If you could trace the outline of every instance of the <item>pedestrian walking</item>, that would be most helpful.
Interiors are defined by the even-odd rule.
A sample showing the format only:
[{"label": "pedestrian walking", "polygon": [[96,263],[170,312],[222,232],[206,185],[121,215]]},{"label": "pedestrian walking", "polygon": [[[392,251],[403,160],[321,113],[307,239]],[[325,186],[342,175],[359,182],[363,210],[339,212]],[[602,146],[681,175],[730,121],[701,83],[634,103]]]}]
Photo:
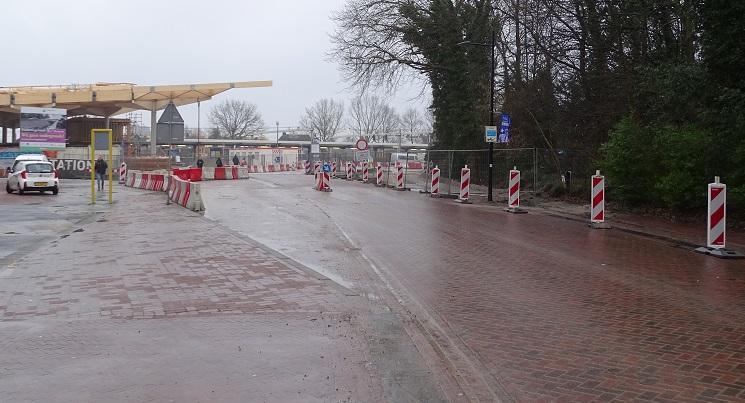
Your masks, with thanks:
[{"label": "pedestrian walking", "polygon": [[236,154],[235,156],[234,154],[232,161],[234,166],[240,165],[239,164],[239,159]]},{"label": "pedestrian walking", "polygon": [[216,167],[223,167],[223,163],[220,157],[217,157],[216,162]]},{"label": "pedestrian walking", "polygon": [[100,154],[94,165],[95,176],[97,180],[98,190],[103,191],[104,187],[105,174],[107,173],[108,166],[106,162],[103,158]]}]

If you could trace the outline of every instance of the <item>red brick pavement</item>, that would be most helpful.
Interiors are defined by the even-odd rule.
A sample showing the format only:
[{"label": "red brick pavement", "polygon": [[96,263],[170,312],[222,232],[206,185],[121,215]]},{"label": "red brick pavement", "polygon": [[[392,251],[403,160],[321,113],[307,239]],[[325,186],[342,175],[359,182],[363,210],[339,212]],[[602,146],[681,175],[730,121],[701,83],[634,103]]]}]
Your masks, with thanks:
[{"label": "red brick pavement", "polygon": [[0,270],[0,401],[281,401],[285,402],[382,401],[383,391],[368,352],[367,338],[360,328],[367,312],[345,289],[254,242],[245,239],[178,206],[163,206],[163,198],[152,192],[132,191],[119,195],[119,204],[100,216],[99,220],[81,226]]},{"label": "red brick pavement", "polygon": [[[86,227],[82,232],[74,232],[55,242],[53,247],[28,257],[17,263],[12,272],[4,275],[0,287],[0,319],[22,319],[27,317],[46,316],[62,318],[99,316],[117,318],[151,318],[221,312],[323,311],[338,303],[342,292],[333,289],[332,284],[291,265],[257,244],[249,243],[191,213],[174,208],[169,214],[161,214],[157,202],[135,214],[119,213]],[[168,237],[169,233],[194,235]]]},{"label": "red brick pavement", "polygon": [[[448,200],[434,200],[418,194],[387,191],[355,183],[333,182],[334,193],[320,195],[296,186],[304,177],[276,176],[271,194],[270,211],[300,198],[307,199],[305,214],[316,214],[339,224],[362,248],[369,257],[401,282],[405,289],[441,321],[489,370],[494,382],[503,384],[509,397],[522,401],[629,401],[745,401],[745,264],[741,261],[724,261],[693,253],[688,249],[618,231],[591,230],[584,224],[536,213],[520,216],[506,214],[493,207],[458,205]],[[262,214],[261,201],[240,197]]]}]

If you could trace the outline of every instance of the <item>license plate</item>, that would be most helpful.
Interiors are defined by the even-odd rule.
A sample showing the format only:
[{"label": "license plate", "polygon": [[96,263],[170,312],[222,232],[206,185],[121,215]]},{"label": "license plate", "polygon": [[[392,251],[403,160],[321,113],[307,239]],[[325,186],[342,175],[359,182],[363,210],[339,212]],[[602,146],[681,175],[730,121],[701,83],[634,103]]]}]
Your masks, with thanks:
[{"label": "license plate", "polygon": [[41,187],[46,186],[49,184],[46,182],[34,182],[34,186]]}]

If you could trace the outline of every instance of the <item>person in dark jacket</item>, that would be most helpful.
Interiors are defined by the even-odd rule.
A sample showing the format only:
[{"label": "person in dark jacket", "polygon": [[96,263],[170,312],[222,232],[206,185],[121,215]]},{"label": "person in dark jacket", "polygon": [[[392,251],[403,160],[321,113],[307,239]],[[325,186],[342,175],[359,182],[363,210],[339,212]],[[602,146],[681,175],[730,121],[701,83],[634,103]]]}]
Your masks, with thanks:
[{"label": "person in dark jacket", "polygon": [[200,157],[196,162],[197,167],[201,169],[202,167],[203,169],[204,162]]},{"label": "person in dark jacket", "polygon": [[238,159],[237,155],[234,155],[233,159],[232,160],[234,166],[240,165],[239,164],[239,157]]},{"label": "person in dark jacket", "polygon": [[220,157],[219,156],[216,160],[216,167],[223,167],[223,163]]},{"label": "person in dark jacket", "polygon": [[98,188],[99,191],[102,191],[104,188],[105,174],[106,176],[108,166],[105,160],[104,162],[103,156],[99,156],[94,165],[95,176],[97,180]]}]

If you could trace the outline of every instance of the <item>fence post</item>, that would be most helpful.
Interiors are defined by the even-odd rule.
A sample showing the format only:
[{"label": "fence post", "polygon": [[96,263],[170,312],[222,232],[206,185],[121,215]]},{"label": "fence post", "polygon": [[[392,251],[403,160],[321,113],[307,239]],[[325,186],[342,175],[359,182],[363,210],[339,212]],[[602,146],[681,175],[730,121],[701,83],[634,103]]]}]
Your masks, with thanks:
[{"label": "fence post", "polygon": [[538,148],[534,147],[533,152],[533,191],[535,195],[537,192],[537,172],[538,168],[537,153],[537,149]]},{"label": "fence post", "polygon": [[453,164],[453,150],[449,150],[451,151],[448,151],[448,180],[449,178],[448,185],[448,195],[452,195],[452,184],[453,180],[452,176]]}]

